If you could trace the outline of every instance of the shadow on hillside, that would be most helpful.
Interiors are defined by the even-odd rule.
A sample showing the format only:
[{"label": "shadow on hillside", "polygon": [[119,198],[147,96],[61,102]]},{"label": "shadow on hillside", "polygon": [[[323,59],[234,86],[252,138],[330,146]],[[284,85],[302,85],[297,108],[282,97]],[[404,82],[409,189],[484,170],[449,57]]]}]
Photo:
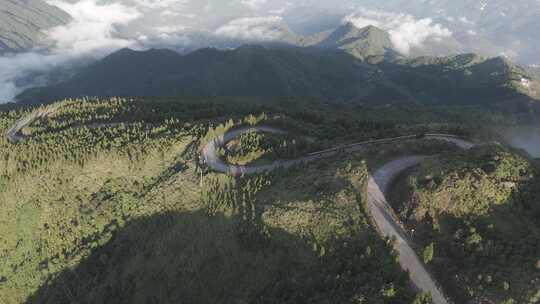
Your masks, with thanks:
[{"label": "shadow on hillside", "polygon": [[279,243],[267,242],[261,238],[256,246],[246,249],[238,232],[241,223],[238,219],[219,216],[209,217],[204,212],[166,214],[135,220],[117,232],[111,240],[95,250],[73,270],[67,270],[48,282],[29,298],[26,303],[217,303],[251,303],[257,295],[262,301],[267,296],[271,297],[275,283],[295,280],[304,281],[313,279],[310,274],[311,265],[317,262],[316,256],[306,243],[282,231],[271,231],[273,238],[279,239]]},{"label": "shadow on hillside", "polygon": [[[379,239],[362,242],[347,240],[350,245],[337,248],[334,253],[321,257],[306,240],[281,230],[266,228],[264,233],[255,230],[246,232],[247,223],[235,217],[214,216],[210,217],[203,211],[190,213],[171,213],[135,220],[117,231],[113,238],[96,249],[76,267],[62,272],[47,282],[26,300],[26,304],[39,303],[63,304],[68,303],[240,303],[331,303],[334,298],[342,302],[354,295],[367,296],[376,295],[390,282],[394,282],[396,287],[404,286],[407,279],[406,274],[400,273],[393,259],[383,252],[388,250]],[[406,290],[400,289],[400,298],[391,303],[409,303],[411,294]],[[364,255],[367,245],[372,245],[373,254],[368,257]]]}]

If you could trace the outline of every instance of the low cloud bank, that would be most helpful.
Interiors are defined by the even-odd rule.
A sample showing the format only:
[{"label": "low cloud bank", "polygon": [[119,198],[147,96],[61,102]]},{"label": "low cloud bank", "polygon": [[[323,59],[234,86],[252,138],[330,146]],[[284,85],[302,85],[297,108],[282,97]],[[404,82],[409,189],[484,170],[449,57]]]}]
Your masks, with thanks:
[{"label": "low cloud bank", "polygon": [[[351,0],[338,0],[334,3],[321,0],[306,0],[295,2],[284,0],[234,0],[228,1],[212,0],[44,0],[62,9],[73,17],[73,21],[69,24],[48,30],[46,44],[49,48],[18,54],[0,56],[0,103],[10,101],[23,90],[33,86],[46,85],[46,78],[35,75],[46,75],[48,71],[64,68],[77,67],[81,60],[88,63],[88,59],[98,59],[120,48],[127,47],[142,49],[153,47],[162,47],[189,50],[199,47],[212,46],[228,48],[232,41],[256,41],[264,42],[279,39],[283,33],[284,26],[291,21],[318,19],[327,14],[337,14],[336,27],[340,17],[350,12],[356,12],[344,18],[360,27],[371,24],[388,30],[397,49],[406,55],[414,48],[419,48],[431,41],[436,41],[452,35],[450,31],[429,19],[416,19],[410,15],[387,13],[379,11],[361,9]],[[307,11],[314,12],[315,16],[306,15]]]},{"label": "low cloud bank", "polygon": [[40,75],[55,68],[75,65],[79,59],[86,57],[100,57],[115,49],[134,45],[137,41],[119,37],[115,27],[125,25],[140,17],[139,11],[134,8],[117,3],[107,4],[100,4],[94,0],[85,0],[74,3],[60,0],[50,0],[46,2],[64,10],[73,17],[73,21],[66,25],[53,28],[46,32],[48,39],[44,42],[52,47],[47,50],[37,50],[25,53],[11,54],[0,57],[0,103],[12,101],[16,95],[26,88],[43,84],[44,79],[40,78],[30,79],[30,75]]},{"label": "low cloud bank", "polygon": [[107,4],[99,4],[94,0],[85,0],[74,3],[69,3],[62,0],[47,0],[49,4],[56,6],[65,11],[72,16],[73,21],[67,25],[54,28],[47,32],[48,39],[54,43],[54,52],[61,53],[66,53],[76,55],[89,53],[97,51],[100,52],[132,45],[133,41],[118,36],[116,27],[120,25],[125,25],[142,16],[137,9],[117,3]]},{"label": "low cloud bank", "polygon": [[371,25],[387,30],[390,34],[392,42],[397,50],[406,55],[410,54],[412,48],[423,48],[427,42],[431,41],[435,42],[439,42],[452,36],[452,32],[448,29],[428,18],[418,20],[411,15],[386,12],[376,10],[360,9],[355,12],[345,17],[343,21],[352,23],[356,26],[360,28]]},{"label": "low cloud bank", "polygon": [[235,39],[259,41],[270,41],[278,39],[281,34],[280,26],[284,20],[278,16],[271,16],[269,17],[253,17],[236,19],[224,25],[216,30],[215,34],[219,36],[223,36]]},{"label": "low cloud bank", "polygon": [[522,149],[528,152],[531,156],[536,158],[540,158],[540,126],[536,126],[532,127],[521,127],[511,128],[498,131],[502,135],[506,142],[515,148]]}]

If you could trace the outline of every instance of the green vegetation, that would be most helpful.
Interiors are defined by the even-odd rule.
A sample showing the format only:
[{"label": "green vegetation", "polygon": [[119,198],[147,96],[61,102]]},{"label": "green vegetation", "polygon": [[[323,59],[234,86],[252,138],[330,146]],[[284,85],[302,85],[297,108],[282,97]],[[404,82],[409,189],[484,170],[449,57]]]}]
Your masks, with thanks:
[{"label": "green vegetation", "polygon": [[[196,302],[201,303],[231,302],[266,303],[330,302],[367,303],[411,303],[416,295],[408,286],[407,275],[400,270],[388,242],[378,238],[365,213],[363,189],[369,172],[363,154],[315,163],[303,169],[238,179],[212,173],[204,174],[202,183],[193,161],[195,153],[207,134],[226,129],[228,120],[243,123],[256,122],[263,112],[273,113],[274,106],[231,103],[226,110],[221,102],[180,100],[130,100],[113,98],[106,100],[63,101],[56,113],[24,130],[28,138],[17,144],[9,144],[5,138],[0,138],[0,199],[3,211],[0,215],[0,291],[3,303],[101,303],[105,302],[154,303]],[[5,131],[19,118],[31,113],[29,108],[0,112],[0,130]],[[309,129],[312,125],[304,120],[289,117],[268,122],[300,130]],[[374,127],[372,135],[366,129],[357,135],[364,138],[399,131],[390,125],[385,128]],[[330,141],[330,133],[317,131],[313,133]],[[324,117],[330,125],[339,121]]]},{"label": "green vegetation", "polygon": [[[533,89],[540,85],[537,81],[531,80],[532,89],[525,89],[521,84],[522,77],[529,78],[527,72],[502,58],[483,58],[470,54],[439,58],[431,57],[380,61],[375,58],[390,56],[390,52],[386,46],[388,37],[375,28],[360,30],[348,29],[345,24],[345,33],[337,33],[337,37],[330,36],[326,41],[330,50],[319,50],[295,48],[268,48],[257,46],[244,46],[234,50],[203,49],[183,56],[171,50],[159,50],[137,51],[123,49],[82,70],[74,77],[48,87],[30,89],[18,96],[19,100],[30,104],[84,96],[132,96],[161,97],[182,95],[187,96],[262,96],[275,98],[285,96],[323,98],[332,102],[365,103],[375,105],[394,104],[403,102],[439,105],[482,105],[507,111],[526,113],[530,111],[539,112],[538,91]],[[374,64],[362,61],[344,51],[334,51],[342,46],[348,52],[375,55]],[[349,35],[361,37],[357,44],[349,39]]]},{"label": "green vegetation", "polygon": [[294,159],[307,154],[308,151],[313,150],[312,145],[302,137],[295,137],[288,134],[280,134],[265,132],[261,132],[252,131],[243,134],[236,139],[230,141],[222,148],[218,151],[221,157],[229,163],[239,165],[244,165],[257,163],[272,162],[281,159]]},{"label": "green vegetation", "polygon": [[432,243],[426,247],[425,248],[423,252],[423,259],[425,264],[428,264],[432,262],[434,255],[434,243]]},{"label": "green vegetation", "polygon": [[425,261],[429,260],[440,281],[452,294],[458,302],[478,301],[484,300],[499,303],[537,303],[540,290],[540,271],[538,267],[540,247],[540,169],[530,160],[513,151],[497,145],[475,147],[472,151],[445,154],[424,163],[407,180],[410,196],[399,208],[400,215],[409,228],[413,230],[419,253],[423,252]]},{"label": "green vegetation", "polygon": [[[486,158],[481,149],[470,154],[458,153],[450,144],[422,140],[369,147],[353,155],[340,155],[304,166],[263,175],[235,177],[200,170],[197,165],[198,153],[204,142],[235,127],[262,124],[288,131],[290,135],[259,133],[248,133],[232,143],[240,150],[231,149],[226,156],[252,162],[253,151],[265,150],[262,160],[296,156],[308,151],[346,143],[425,132],[454,133],[473,136],[488,136],[478,126],[503,122],[510,123],[517,117],[494,112],[487,116],[479,107],[428,107],[416,105],[387,106],[331,105],[315,100],[283,99],[278,100],[225,98],[95,99],[61,101],[56,112],[22,130],[28,138],[14,145],[0,138],[0,291],[3,303],[91,303],[116,302],[130,303],[227,302],[252,303],[430,303],[429,296],[414,293],[408,285],[407,274],[400,270],[389,242],[378,237],[366,211],[365,188],[370,171],[398,155],[420,153],[435,154],[446,150],[445,156],[475,164]],[[515,234],[525,240],[509,237],[499,262],[502,275],[497,275],[490,256],[468,253],[490,246],[491,227],[465,223],[459,238],[471,239],[463,256],[483,266],[482,279],[489,275],[499,290],[482,287],[506,299],[520,300],[519,292],[524,291],[532,302],[540,296],[526,284],[538,263],[536,230],[529,229],[538,217],[538,210],[528,203],[535,199],[517,191],[529,183],[533,194],[533,167],[524,159],[516,156],[507,161],[501,157],[490,167],[496,170],[486,176],[498,181],[515,182],[516,189],[496,190],[497,208],[505,206],[504,201],[513,199],[509,213],[518,224]],[[33,109],[5,105],[0,113],[0,131],[4,132]],[[423,249],[433,243],[431,266],[437,267],[450,247],[437,238],[422,238],[418,245]],[[478,195],[472,204],[478,208],[447,208],[459,216],[473,210],[483,217],[490,217],[489,205]],[[426,191],[424,208],[428,213],[439,209],[428,204],[428,189],[418,184],[418,192]],[[452,176],[450,165],[435,178]],[[503,261],[512,265],[520,263],[519,272],[502,265]],[[512,233],[514,225],[500,225],[504,233]],[[284,141],[289,149],[294,139],[296,150],[282,149]],[[479,283],[474,283],[470,289],[478,293]],[[501,213],[500,223],[509,223]],[[515,155],[502,151],[496,155]],[[425,166],[435,167],[436,160]],[[459,203],[467,207],[468,199]]]}]

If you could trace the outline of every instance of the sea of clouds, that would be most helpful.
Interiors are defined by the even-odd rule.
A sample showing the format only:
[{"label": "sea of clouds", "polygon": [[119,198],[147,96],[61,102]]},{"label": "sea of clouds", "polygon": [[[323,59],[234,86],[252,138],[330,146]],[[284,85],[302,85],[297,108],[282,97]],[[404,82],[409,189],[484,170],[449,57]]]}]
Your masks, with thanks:
[{"label": "sea of clouds", "polygon": [[[374,25],[389,31],[392,41],[397,49],[407,55],[412,48],[421,48],[427,44],[451,37],[452,32],[428,18],[418,20],[411,15],[365,9],[356,5],[355,1],[343,0],[330,1],[318,0],[300,0],[292,2],[285,0],[160,0],[45,0],[49,4],[57,6],[72,16],[74,20],[66,25],[54,28],[45,32],[48,47],[23,53],[5,55],[0,57],[0,102],[9,102],[24,89],[45,84],[47,77],[39,77],[31,78],[27,75],[42,75],[59,68],[65,68],[100,58],[120,48],[128,47],[139,49],[154,47],[180,48],[206,46],[200,40],[194,46],[193,33],[216,39],[233,39],[245,41],[271,41],[279,38],[284,24],[294,24],[294,30],[308,34],[311,28],[324,29],[329,26],[338,26],[340,22],[351,22],[359,27]],[[318,18],[326,23],[318,27]],[[324,16],[332,16],[331,22]]]}]

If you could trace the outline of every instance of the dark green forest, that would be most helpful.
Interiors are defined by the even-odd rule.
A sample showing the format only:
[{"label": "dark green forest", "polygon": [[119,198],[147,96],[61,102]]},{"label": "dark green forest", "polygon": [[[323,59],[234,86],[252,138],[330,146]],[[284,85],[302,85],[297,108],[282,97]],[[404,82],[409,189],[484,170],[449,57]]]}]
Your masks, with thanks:
[{"label": "dark green forest", "polygon": [[[540,83],[529,75],[530,73],[503,58],[486,58],[472,54],[443,57],[426,57],[377,61],[364,61],[344,51],[325,48],[270,48],[248,45],[232,50],[202,49],[186,55],[181,55],[171,50],[158,50],[136,51],[128,49],[120,50],[81,70],[70,79],[46,87],[29,89],[18,96],[18,100],[32,104],[85,96],[130,96],[153,97],[184,96],[242,96],[275,98],[287,96],[319,98],[335,102],[364,103],[374,105],[408,103],[439,105],[485,105],[511,112],[539,111]],[[522,79],[530,79],[530,85],[527,89],[521,84]],[[372,43],[361,38],[359,43]]]}]

